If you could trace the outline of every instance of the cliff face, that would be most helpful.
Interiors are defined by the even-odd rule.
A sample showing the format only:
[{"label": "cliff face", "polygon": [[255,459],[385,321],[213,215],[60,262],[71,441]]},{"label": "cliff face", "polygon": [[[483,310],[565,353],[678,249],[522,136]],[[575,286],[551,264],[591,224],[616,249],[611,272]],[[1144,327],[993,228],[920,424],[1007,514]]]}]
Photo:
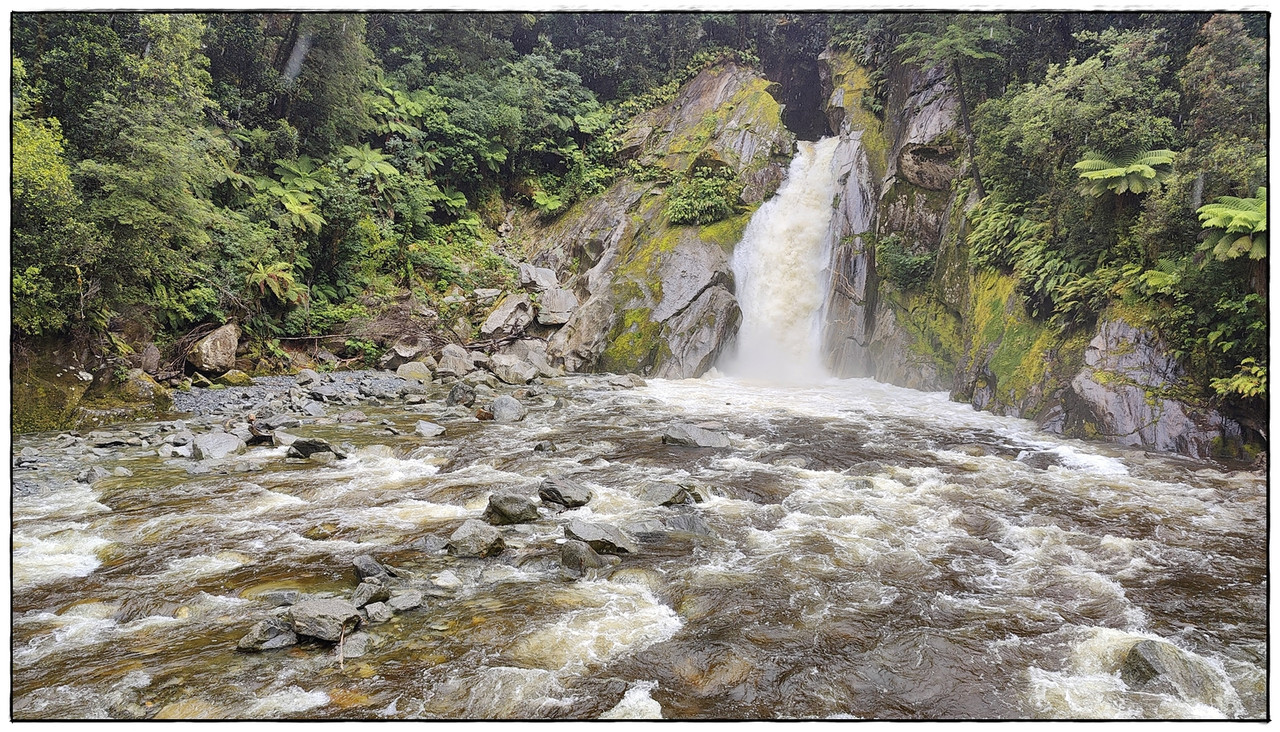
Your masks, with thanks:
[{"label": "cliff face", "polygon": [[570,369],[627,372],[674,378],[698,376],[710,368],[741,322],[728,258],[755,208],[779,187],[795,141],[781,122],[781,108],[769,92],[769,83],[751,70],[731,64],[705,70],[683,87],[672,102],[637,117],[623,137],[621,155],[673,181],[699,167],[730,167],[743,184],[741,213],[708,226],[672,225],[665,210],[669,190],[659,182],[622,178],[603,194],[577,204],[552,223],[528,222],[514,234],[514,242],[534,264],[555,269],[583,303],[548,343],[548,357]]},{"label": "cliff face", "polygon": [[[889,70],[885,121],[881,122],[861,108],[867,74],[846,53],[823,53],[827,119],[847,143],[850,172],[841,192],[833,225],[833,283],[827,299],[826,342],[831,368],[839,376],[865,376],[911,388],[950,391],[952,398],[1001,414],[1036,420],[1045,429],[1075,437],[1096,438],[1201,457],[1246,455],[1248,438],[1239,425],[1209,407],[1186,402],[1184,376],[1160,339],[1116,313],[1104,313],[1093,332],[1061,333],[1028,316],[1011,276],[977,269],[969,262],[965,213],[975,205],[964,166],[954,94],[940,68],[924,73],[900,66]],[[924,282],[903,287],[877,273],[877,247],[893,246],[900,255],[933,259],[932,272]]]}]

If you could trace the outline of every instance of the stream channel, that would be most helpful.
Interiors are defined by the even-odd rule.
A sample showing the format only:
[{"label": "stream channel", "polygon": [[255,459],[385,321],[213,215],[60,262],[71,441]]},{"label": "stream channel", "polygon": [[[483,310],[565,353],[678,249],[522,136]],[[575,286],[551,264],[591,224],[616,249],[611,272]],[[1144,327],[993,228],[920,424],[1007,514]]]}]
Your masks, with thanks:
[{"label": "stream channel", "polygon": [[[1261,718],[1266,716],[1266,485],[1264,476],[1215,463],[1045,435],[1029,422],[982,413],[945,397],[856,379],[783,387],[713,374],[696,380],[635,382],[601,375],[546,379],[541,388],[517,393],[530,412],[519,422],[477,421],[468,408],[443,406],[447,387],[427,384],[416,399],[365,399],[363,423],[311,417],[289,432],[346,445],[347,458],[326,463],[286,457],[285,447],[254,446],[237,455],[199,461],[171,454],[175,436],[218,429],[226,414],[118,425],[83,435],[23,435],[14,438],[12,649],[12,713],[15,718],[772,718]],[[422,592],[423,604],[361,627],[357,654],[316,639],[259,654],[237,651],[237,643],[256,622],[287,610],[288,592],[348,598],[358,582],[352,560],[366,554],[395,572],[397,586]],[[579,481],[594,495],[587,505],[563,511],[542,503],[537,521],[500,527],[507,549],[491,558],[455,557],[443,545],[464,520],[479,518],[496,489],[531,495],[553,474]],[[639,550],[579,577],[563,568],[559,545],[573,518],[620,527]],[[1181,661],[1183,681],[1135,686],[1120,672],[1127,652],[1140,640],[1155,641]],[[717,422],[729,446],[701,449],[663,442],[668,426]],[[702,500],[664,507],[650,497],[661,484],[688,485]],[[349,385],[396,377],[366,372],[340,375]],[[423,418],[446,427],[437,438],[413,433]]]}]

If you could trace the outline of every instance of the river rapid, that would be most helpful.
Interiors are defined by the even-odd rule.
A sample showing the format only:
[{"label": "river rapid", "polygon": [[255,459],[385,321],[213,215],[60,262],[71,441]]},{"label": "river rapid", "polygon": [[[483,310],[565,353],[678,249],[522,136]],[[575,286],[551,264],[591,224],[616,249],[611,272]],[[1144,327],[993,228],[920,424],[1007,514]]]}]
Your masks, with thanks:
[{"label": "river rapid", "polygon": [[[162,456],[165,436],[213,421],[135,423],[111,428],[122,444],[46,434],[14,438],[12,649],[13,718],[722,718],[965,719],[978,718],[1263,718],[1267,715],[1266,485],[1264,476],[1225,465],[1046,435],[1028,422],[979,412],[945,398],[858,379],[780,386],[713,375],[630,387],[602,375],[546,379],[544,394],[523,397],[529,416],[510,424],[476,420],[468,410],[443,406],[447,387],[427,385],[423,404],[367,403],[367,423],[309,419],[289,432],[349,444],[350,457],[326,464],[287,458],[283,447],[260,446],[216,461]],[[365,653],[341,660],[334,644],[314,641],[260,654],[235,650],[252,624],[275,613],[280,590],[348,598],[357,581],[352,559],[370,554],[426,596],[425,604],[364,628]],[[504,488],[532,496],[547,475],[571,475],[595,494],[587,506],[558,512],[544,504],[536,522],[500,527],[508,549],[487,559],[452,557],[442,543],[465,519],[480,517],[492,492]],[[561,566],[558,542],[574,517],[621,527],[640,550],[577,579]],[[1131,688],[1120,674],[1126,653],[1141,639],[1170,644],[1199,677],[1196,688]],[[724,429],[728,448],[665,445],[660,436],[672,423],[712,421]],[[653,483],[692,485],[703,501],[664,507],[646,499]],[[412,432],[420,418],[444,425],[445,434],[427,439]],[[124,472],[84,484],[75,477],[93,466]]]}]

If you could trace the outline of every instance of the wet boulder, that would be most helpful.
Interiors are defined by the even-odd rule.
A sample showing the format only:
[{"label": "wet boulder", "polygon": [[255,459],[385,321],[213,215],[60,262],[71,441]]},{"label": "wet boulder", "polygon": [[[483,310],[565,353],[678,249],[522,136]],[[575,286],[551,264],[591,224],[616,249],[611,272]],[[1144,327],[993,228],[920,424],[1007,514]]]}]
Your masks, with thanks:
[{"label": "wet boulder", "polygon": [[369,622],[388,622],[393,616],[393,612],[384,602],[371,602],[363,607]]},{"label": "wet boulder", "polygon": [[590,490],[580,483],[562,476],[550,476],[543,481],[539,488],[539,496],[543,502],[560,505],[566,508],[576,508],[584,505],[589,502],[592,497]]},{"label": "wet boulder", "polygon": [[567,538],[585,542],[597,553],[608,554],[615,554],[636,553],[638,548],[634,541],[619,529],[613,526],[574,519],[564,529]]},{"label": "wet boulder", "polygon": [[188,354],[188,361],[197,369],[208,374],[223,374],[235,366],[235,356],[241,331],[235,323],[228,323],[197,342]]},{"label": "wet boulder", "polygon": [[662,437],[663,443],[683,446],[721,448],[729,447],[730,443],[727,436],[720,432],[715,432],[690,424],[676,424],[667,428]]},{"label": "wet boulder", "polygon": [[195,459],[217,459],[241,452],[246,446],[245,441],[235,435],[219,432],[202,434],[195,437],[192,444],[192,454]]},{"label": "wet boulder", "polygon": [[310,437],[299,437],[290,445],[287,453],[288,457],[309,458],[319,453],[331,453],[338,459],[345,459],[347,455],[327,441],[320,438]]},{"label": "wet boulder", "polygon": [[384,602],[390,598],[390,590],[380,582],[372,581],[360,583],[353,592],[351,599],[352,604],[359,608],[374,602]]},{"label": "wet boulder", "polygon": [[1152,640],[1142,640],[1135,644],[1126,655],[1120,667],[1121,678],[1131,691],[1167,694],[1178,697],[1188,702],[1204,704],[1221,709],[1227,705],[1227,694],[1225,686],[1211,665],[1203,659],[1180,649],[1171,643]]},{"label": "wet boulder", "polygon": [[362,580],[375,577],[387,577],[390,573],[384,566],[368,555],[361,555],[354,558],[352,563],[356,570],[358,577]]},{"label": "wet boulder", "polygon": [[498,422],[507,423],[516,422],[522,420],[527,414],[527,409],[517,400],[510,396],[503,395],[495,399],[491,407],[494,420]]},{"label": "wet boulder", "polygon": [[278,618],[269,618],[254,625],[244,637],[237,643],[237,650],[248,652],[260,652],[294,645],[298,642],[298,638],[291,625]]},{"label": "wet boulder", "polygon": [[93,466],[81,472],[76,476],[76,481],[82,483],[87,483],[91,484],[103,479],[111,476],[111,472],[100,466]]},{"label": "wet boulder", "polygon": [[424,597],[423,593],[417,590],[405,590],[394,594],[386,601],[386,605],[392,610],[396,612],[401,612],[413,609],[422,606]]},{"label": "wet boulder", "polygon": [[675,516],[666,522],[667,528],[672,531],[686,533],[701,536],[713,536],[713,533],[709,525],[697,513],[688,513]]},{"label": "wet boulder", "polygon": [[575,576],[580,576],[584,574],[590,569],[600,568],[606,566],[604,559],[585,542],[577,540],[570,539],[561,544],[560,556],[561,562],[565,569]]},{"label": "wet boulder", "polygon": [[362,618],[356,606],[345,600],[308,598],[291,606],[288,615],[292,622],[294,632],[300,635],[336,642],[359,626]]},{"label": "wet boulder", "polygon": [[415,426],[415,433],[423,437],[435,437],[445,433],[445,428],[438,424],[420,419]]},{"label": "wet boulder", "polygon": [[483,520],[494,525],[505,525],[523,523],[530,523],[538,520],[539,516],[536,502],[529,497],[507,492],[499,492],[491,495],[487,506],[482,516]]},{"label": "wet boulder", "polygon": [[642,500],[664,506],[673,506],[702,501],[702,497],[697,490],[691,487],[668,483],[655,482],[647,485],[641,489],[640,494]]},{"label": "wet boulder", "polygon": [[489,557],[499,553],[505,549],[505,544],[498,529],[484,522],[473,519],[469,519],[450,535],[447,548],[451,555],[463,557]]},{"label": "wet boulder", "polygon": [[371,638],[368,633],[362,632],[357,632],[345,638],[342,647],[342,658],[347,659],[358,658],[365,655],[369,649]]},{"label": "wet boulder", "polygon": [[459,382],[452,386],[445,400],[445,406],[451,406],[460,405],[468,407],[472,406],[475,402],[476,396],[475,388],[469,384]]}]

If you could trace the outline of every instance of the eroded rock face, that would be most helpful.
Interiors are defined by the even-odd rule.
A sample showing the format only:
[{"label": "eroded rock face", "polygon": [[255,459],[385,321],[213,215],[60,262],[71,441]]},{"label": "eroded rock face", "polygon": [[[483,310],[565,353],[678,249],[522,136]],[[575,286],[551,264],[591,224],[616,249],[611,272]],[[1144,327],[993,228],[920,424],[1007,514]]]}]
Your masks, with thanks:
[{"label": "eroded rock face", "polygon": [[219,375],[233,368],[235,364],[235,356],[241,331],[235,323],[228,323],[197,342],[188,355],[188,360],[194,367],[207,374]]},{"label": "eroded rock face", "polygon": [[1145,446],[1200,457],[1209,457],[1213,452],[1215,441],[1240,441],[1241,427],[1214,410],[1197,408],[1168,396],[1182,378],[1181,369],[1155,334],[1120,320],[1101,321],[1084,355],[1085,366],[1071,381],[1069,387],[1075,398],[1067,400],[1062,413],[1055,413],[1045,420],[1048,426],[1096,433],[1120,444]]}]

